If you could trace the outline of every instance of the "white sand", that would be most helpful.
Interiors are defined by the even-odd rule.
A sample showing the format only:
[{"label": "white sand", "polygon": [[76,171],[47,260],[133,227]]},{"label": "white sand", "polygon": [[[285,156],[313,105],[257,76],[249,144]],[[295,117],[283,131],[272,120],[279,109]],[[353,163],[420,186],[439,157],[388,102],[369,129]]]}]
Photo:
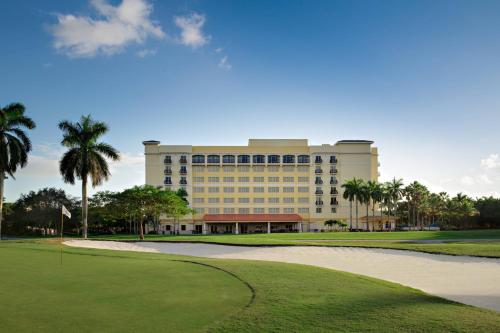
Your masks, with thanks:
[{"label": "white sand", "polygon": [[155,252],[213,258],[242,259],[260,260],[304,264],[328,268],[364,275],[402,284],[435,295],[462,303],[500,311],[500,259],[479,258],[464,256],[435,255],[409,251],[340,247],[248,247],[193,243],[144,242],[140,243],[72,240],[64,243],[69,246],[130,251]]}]

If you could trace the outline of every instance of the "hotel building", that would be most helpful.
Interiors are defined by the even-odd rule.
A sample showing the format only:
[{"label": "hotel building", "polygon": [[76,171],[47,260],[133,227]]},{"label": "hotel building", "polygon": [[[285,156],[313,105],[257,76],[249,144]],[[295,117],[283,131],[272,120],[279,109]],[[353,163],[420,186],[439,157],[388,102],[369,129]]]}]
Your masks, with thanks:
[{"label": "hotel building", "polygon": [[[360,140],[341,140],[334,144],[309,145],[307,139],[250,139],[247,146],[215,146],[161,145],[159,141],[144,141],[145,151],[146,184],[175,190],[185,188],[189,204],[197,213],[182,218],[178,223],[164,216],[160,221],[160,232],[165,233],[198,234],[227,233],[304,232],[326,230],[324,222],[331,219],[342,220],[349,224],[349,201],[343,199],[341,185],[346,181],[355,177],[360,179],[378,181],[378,152],[372,141]],[[366,206],[359,205],[360,224],[358,229],[366,229]],[[380,228],[390,228],[391,224],[385,224]]]}]

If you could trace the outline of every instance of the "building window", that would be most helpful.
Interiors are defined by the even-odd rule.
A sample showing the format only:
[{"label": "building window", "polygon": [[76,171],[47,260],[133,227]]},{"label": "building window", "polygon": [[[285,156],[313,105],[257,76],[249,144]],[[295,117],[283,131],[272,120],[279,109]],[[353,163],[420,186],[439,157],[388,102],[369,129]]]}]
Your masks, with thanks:
[{"label": "building window", "polygon": [[194,208],[195,212],[195,214],[204,214],[205,210],[204,208]]},{"label": "building window", "polygon": [[298,212],[301,214],[308,214],[309,212],[309,208],[298,208]]},{"label": "building window", "polygon": [[166,157],[165,155],[164,162],[166,164],[170,164],[172,163],[171,156],[167,155]]},{"label": "building window", "polygon": [[215,177],[211,176],[213,177],[208,177],[208,182],[211,183],[218,183],[219,181],[219,177]]},{"label": "building window", "polygon": [[247,193],[251,192],[248,190],[251,188],[247,187],[239,187],[238,190],[239,193]]},{"label": "building window", "polygon": [[273,183],[278,183],[279,181],[279,177],[268,177],[268,182]]},{"label": "building window", "polygon": [[170,166],[166,166],[168,167],[165,167],[164,172],[165,175],[169,175],[172,174],[172,170]]},{"label": "building window", "polygon": [[265,167],[260,165],[258,166],[253,166],[253,171],[256,172],[264,172],[265,168]]},{"label": "building window", "polygon": [[321,176],[320,178],[319,176],[315,178],[315,184],[320,185],[318,184],[323,184],[323,182],[321,178]]},{"label": "building window", "polygon": [[309,203],[309,197],[299,197],[298,200],[299,203]]},{"label": "building window", "polygon": [[269,187],[268,190],[269,193],[279,193],[279,187]]},{"label": "building window", "polygon": [[224,187],[223,189],[224,193],[234,193],[234,187]]},{"label": "building window", "polygon": [[298,177],[298,182],[304,183],[305,181],[305,183],[309,182],[309,177]]},{"label": "building window", "polygon": [[322,208],[321,207],[317,207],[316,209],[316,213],[319,213],[317,214],[322,213]]},{"label": "building window", "polygon": [[294,177],[289,177],[290,176],[286,177],[283,177],[283,182],[288,183],[293,183],[294,181]]},{"label": "building window", "polygon": [[322,157],[320,156],[315,156],[315,163],[320,164],[318,163],[322,163]]},{"label": "building window", "polygon": [[249,203],[250,201],[250,199],[248,198],[238,198],[238,203]]},{"label": "building window", "polygon": [[263,183],[264,181],[264,177],[253,177],[253,182],[258,183]]},{"label": "building window", "polygon": [[274,204],[279,203],[279,198],[277,197],[272,197],[268,198],[268,203],[272,203]]},{"label": "building window", "polygon": [[253,213],[258,214],[263,214],[265,212],[264,208],[254,208],[253,211]]},{"label": "building window", "polygon": [[185,166],[181,166],[180,169],[180,174],[186,174],[187,172],[187,167]]},{"label": "building window", "polygon": [[295,163],[295,156],[293,155],[284,155],[283,158],[283,163],[291,164]]},{"label": "building window", "polygon": [[330,184],[332,185],[336,185],[338,182],[335,176],[332,176],[330,179]]},{"label": "building window", "polygon": [[207,163],[214,164],[219,164],[220,162],[220,156],[218,155],[208,155],[207,159]]},{"label": "building window", "polygon": [[183,164],[187,163],[187,157],[185,155],[181,155],[179,161],[182,165]]},{"label": "building window", "polygon": [[295,168],[294,166],[284,165],[286,166],[281,167],[283,168],[283,172],[294,172]]},{"label": "building window", "polygon": [[332,207],[331,209],[331,213],[336,213],[337,211],[336,207]]},{"label": "building window", "polygon": [[238,166],[238,172],[248,172],[250,171],[250,167],[248,166]]},{"label": "building window", "polygon": [[204,172],[205,168],[204,166],[193,166],[192,168],[193,172]]},{"label": "building window", "polygon": [[336,156],[330,156],[330,163],[335,164],[333,163],[337,163],[337,159]]},{"label": "building window", "polygon": [[208,192],[211,193],[219,193],[219,187],[208,187]]},{"label": "building window", "polygon": [[195,198],[194,197],[193,202],[198,204],[199,203],[204,203],[204,198]]},{"label": "building window", "polygon": [[227,214],[233,214],[235,212],[234,208],[224,208],[224,213]]},{"label": "building window", "polygon": [[235,162],[235,156],[233,155],[224,155],[223,158],[223,163],[228,164],[234,164]]},{"label": "building window", "polygon": [[278,214],[280,213],[280,209],[278,208],[269,208],[268,211],[270,214]]},{"label": "building window", "polygon": [[268,161],[268,163],[277,164],[275,163],[280,163],[280,156],[278,155],[268,155],[267,159]]},{"label": "building window", "polygon": [[289,214],[294,213],[294,208],[284,208],[283,212]]},{"label": "building window", "polygon": [[254,198],[253,201],[255,203],[264,203],[265,201],[265,199],[263,198]]},{"label": "building window", "polygon": [[310,161],[310,159],[308,155],[299,155],[297,161],[298,159],[298,163],[309,163]]},{"label": "building window", "polygon": [[235,167],[233,166],[224,166],[223,169],[224,172],[235,172]]},{"label": "building window", "polygon": [[239,177],[238,180],[240,183],[243,182],[249,182],[250,178],[248,177]]},{"label": "building window", "polygon": [[219,166],[208,166],[207,169],[208,172],[219,172],[220,169]]},{"label": "building window", "polygon": [[298,172],[307,172],[308,174],[309,170],[309,166],[298,166],[297,169]]},{"label": "building window", "polygon": [[283,203],[294,203],[294,198],[292,197],[287,197],[283,198]]},{"label": "building window", "polygon": [[165,228],[166,231],[170,231],[171,229],[171,225],[166,225]]},{"label": "building window", "polygon": [[186,225],[182,224],[184,225],[181,225],[181,231],[186,231]]},{"label": "building window", "polygon": [[309,192],[309,187],[298,187],[298,192],[300,193],[304,193]]},{"label": "building window", "polygon": [[224,176],[223,181],[227,183],[232,182],[234,182],[234,177],[225,177]]},{"label": "building window", "polygon": [[193,187],[193,192],[196,193],[203,193],[204,191],[204,187],[200,187],[196,186],[197,187]]},{"label": "building window", "polygon": [[293,193],[294,191],[294,187],[283,187],[283,192],[286,193]]},{"label": "building window", "polygon": [[209,208],[208,210],[209,214],[219,214],[219,208]]},{"label": "building window", "polygon": [[215,203],[219,203],[219,198],[217,197],[211,197],[213,198],[208,198],[208,203],[213,203],[211,204]]},{"label": "building window", "polygon": [[224,198],[224,203],[234,203],[234,198]]},{"label": "building window", "polygon": [[180,180],[180,184],[183,185],[187,185],[187,181],[186,177],[181,177]]},{"label": "building window", "polygon": [[165,177],[164,182],[165,185],[171,185],[172,183],[171,177],[167,176],[169,177]]},{"label": "building window", "polygon": [[204,177],[202,176],[195,176],[197,177],[193,177],[193,182],[196,183],[203,183],[204,181]]},{"label": "building window", "polygon": [[254,193],[264,193],[265,189],[264,191],[264,187],[254,187],[253,190]]},{"label": "building window", "polygon": [[250,156],[248,155],[238,155],[238,163],[245,164],[251,163],[250,162]]},{"label": "building window", "polygon": [[204,163],[205,161],[205,156],[203,155],[193,155],[192,158],[192,162],[193,164],[197,164]]},{"label": "building window", "polygon": [[239,214],[248,214],[250,213],[250,209],[248,208],[239,208],[238,210]]},{"label": "building window", "polygon": [[253,163],[256,164],[261,164],[265,163],[265,156],[263,155],[253,155]]},{"label": "building window", "polygon": [[269,166],[268,169],[269,172],[279,172],[279,166]]}]

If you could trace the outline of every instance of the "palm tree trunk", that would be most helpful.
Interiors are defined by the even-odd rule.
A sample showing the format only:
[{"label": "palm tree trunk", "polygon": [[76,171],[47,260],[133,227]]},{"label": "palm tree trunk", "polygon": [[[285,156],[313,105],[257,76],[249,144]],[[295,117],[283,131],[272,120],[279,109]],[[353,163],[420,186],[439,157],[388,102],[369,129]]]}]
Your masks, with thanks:
[{"label": "palm tree trunk", "polygon": [[370,231],[369,224],[369,202],[367,202],[366,205],[366,223],[367,231]]},{"label": "palm tree trunk", "polygon": [[2,239],[2,226],[3,208],[3,202],[4,186],[4,182],[5,176],[3,172],[4,171],[0,172],[0,242]]},{"label": "palm tree trunk", "polygon": [[359,217],[358,210],[358,201],[356,197],[356,231],[358,231],[358,221]]},{"label": "palm tree trunk", "polygon": [[350,201],[350,232],[352,229],[352,201]]},{"label": "palm tree trunk", "polygon": [[372,218],[373,216],[372,221],[373,219],[372,224],[372,230],[369,231],[373,231],[374,230],[375,214],[375,202],[373,202],[372,209]]},{"label": "palm tree trunk", "polygon": [[143,222],[141,218],[139,221],[139,232],[140,240],[144,240],[144,237]]},{"label": "palm tree trunk", "polygon": [[82,178],[82,216],[83,234],[83,238],[87,240],[88,234],[87,216],[88,208],[87,187],[87,176],[86,176]]}]

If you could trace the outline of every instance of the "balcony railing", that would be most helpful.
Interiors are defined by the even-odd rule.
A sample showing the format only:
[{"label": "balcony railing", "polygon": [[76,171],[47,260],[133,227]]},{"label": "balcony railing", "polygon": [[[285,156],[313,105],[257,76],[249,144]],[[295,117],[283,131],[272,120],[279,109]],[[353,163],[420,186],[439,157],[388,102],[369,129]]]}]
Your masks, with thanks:
[{"label": "balcony railing", "polygon": [[330,192],[331,195],[338,195],[338,191],[336,189],[332,189]]},{"label": "balcony railing", "polygon": [[336,169],[330,169],[330,174],[337,174],[338,172],[338,170]]},{"label": "balcony railing", "polygon": [[331,205],[338,205],[338,201],[336,200],[331,200]]},{"label": "balcony railing", "polygon": [[185,180],[180,180],[180,184],[183,185],[187,185],[187,181]]},{"label": "balcony railing", "polygon": [[170,181],[164,181],[164,185],[172,185],[172,182]]},{"label": "balcony railing", "polygon": [[187,174],[187,170],[185,169],[180,169],[179,173],[180,171],[180,174]]},{"label": "balcony railing", "polygon": [[323,172],[323,170],[321,169],[316,169],[315,172],[317,174],[322,174]]},{"label": "balcony railing", "polygon": [[164,160],[164,164],[171,164],[172,162],[171,158],[165,158]]},{"label": "balcony railing", "polygon": [[181,157],[179,161],[181,164],[186,164],[187,162],[187,158],[185,157]]},{"label": "balcony railing", "polygon": [[333,164],[337,163],[339,161],[335,158],[337,157],[332,156],[331,158],[330,156],[330,163]]},{"label": "balcony railing", "polygon": [[316,180],[315,183],[317,185],[323,184],[323,181],[321,180]]},{"label": "balcony railing", "polygon": [[323,162],[321,156],[320,158],[319,156],[315,158],[315,163],[317,163],[318,164]]},{"label": "balcony railing", "polygon": [[316,201],[315,204],[319,206],[323,205],[324,204],[323,201]]},{"label": "balcony railing", "polygon": [[317,195],[322,195],[323,194],[323,190],[316,190],[315,193]]},{"label": "balcony railing", "polygon": [[338,180],[330,180],[330,184],[333,185],[334,185],[338,184]]},{"label": "balcony railing", "polygon": [[164,172],[165,175],[171,175],[172,174],[172,170],[170,169],[165,169]]}]

